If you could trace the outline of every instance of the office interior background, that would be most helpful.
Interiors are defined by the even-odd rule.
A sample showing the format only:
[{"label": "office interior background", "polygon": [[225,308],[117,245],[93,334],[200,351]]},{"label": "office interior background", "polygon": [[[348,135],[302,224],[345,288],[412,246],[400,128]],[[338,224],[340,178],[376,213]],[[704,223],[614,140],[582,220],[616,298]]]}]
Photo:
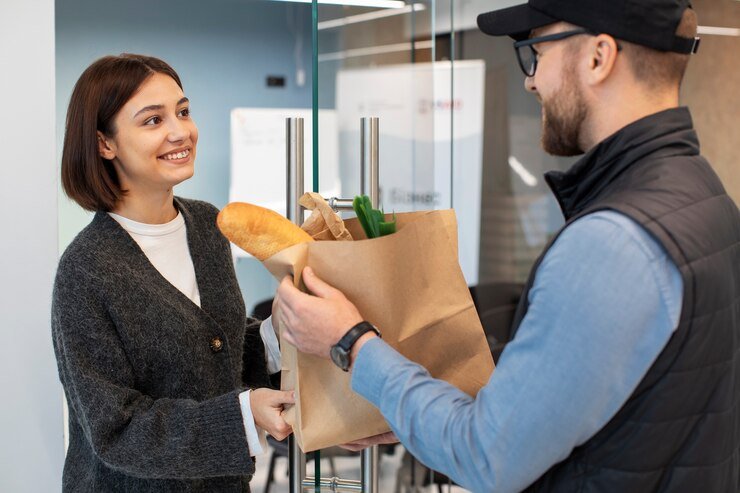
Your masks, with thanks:
[{"label": "office interior background", "polygon": [[[92,217],[63,195],[58,178],[66,108],[74,83],[86,66],[101,56],[126,52],[162,57],[180,73],[200,134],[196,175],[175,190],[178,195],[205,200],[218,207],[262,189],[274,190],[262,201],[273,205],[284,199],[283,160],[254,163],[234,158],[252,148],[270,157],[269,148],[284,145],[284,136],[243,143],[238,132],[282,121],[284,112],[310,116],[320,110],[318,155],[307,152],[306,163],[318,170],[320,186],[331,192],[355,195],[359,152],[359,113],[406,114],[414,129],[398,129],[381,115],[381,198],[396,211],[454,207],[467,213],[460,226],[474,233],[475,242],[461,244],[463,270],[471,286],[522,282],[541,248],[561,223],[558,206],[549,194],[541,174],[550,169],[566,169],[575,160],[549,157],[539,148],[540,107],[526,90],[509,40],[486,37],[474,27],[477,13],[521,2],[508,0],[427,0],[401,2],[396,8],[319,4],[317,60],[312,51],[312,4],[271,0],[126,0],[2,0],[0,7],[0,141],[4,150],[0,173],[0,222],[4,234],[0,247],[1,309],[0,379],[4,404],[0,416],[0,492],[58,492],[64,458],[64,405],[51,343],[49,315],[52,285],[59,255]],[[701,49],[691,62],[682,88],[682,103],[690,106],[703,150],[736,202],[740,202],[739,148],[740,80],[740,0],[692,0],[700,19]],[[278,284],[257,260],[237,255],[235,262],[238,278],[249,311],[272,296]],[[405,460],[401,447],[387,454],[384,484],[394,486]],[[333,466],[350,475],[360,468],[358,458],[337,457]],[[264,491],[269,453],[261,461],[253,491]],[[273,491],[285,491],[285,460],[278,468]],[[356,92],[368,90],[365,100]]]}]

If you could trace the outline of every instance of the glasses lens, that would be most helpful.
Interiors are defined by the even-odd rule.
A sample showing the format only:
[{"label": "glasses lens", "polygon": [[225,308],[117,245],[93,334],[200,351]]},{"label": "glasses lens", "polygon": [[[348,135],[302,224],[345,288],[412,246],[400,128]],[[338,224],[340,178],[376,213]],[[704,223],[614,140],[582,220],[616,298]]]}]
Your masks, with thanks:
[{"label": "glasses lens", "polygon": [[518,47],[516,51],[519,63],[521,67],[525,74],[530,77],[534,75],[536,67],[536,54],[534,50],[531,45],[524,46]]}]

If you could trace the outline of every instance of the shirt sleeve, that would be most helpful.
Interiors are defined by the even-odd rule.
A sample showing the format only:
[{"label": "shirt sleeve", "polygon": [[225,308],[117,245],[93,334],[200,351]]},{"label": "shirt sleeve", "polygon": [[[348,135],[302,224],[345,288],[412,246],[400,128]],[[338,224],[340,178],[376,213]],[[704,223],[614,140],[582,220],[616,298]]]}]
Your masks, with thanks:
[{"label": "shirt sleeve", "polygon": [[257,456],[263,454],[267,449],[266,436],[265,431],[258,427],[255,422],[251,409],[250,400],[250,389],[239,394],[239,398],[245,431],[249,449],[252,456]]},{"label": "shirt sleeve", "polygon": [[405,359],[379,338],[364,344],[353,367],[352,388],[379,408],[403,444],[423,463],[450,476],[457,483],[473,491],[520,491],[570,454],[573,448],[585,442],[607,423],[623,405],[667,343],[677,326],[682,298],[681,274],[660,245],[633,221],[615,212],[602,212],[580,218],[562,233],[541,263],[529,296],[530,307],[513,341],[508,344],[489,382],[474,399],[444,382],[431,378],[424,368]]},{"label": "shirt sleeve", "polygon": [[266,356],[268,372],[271,374],[278,373],[281,369],[281,356],[278,339],[271,321],[271,315],[261,323],[260,330],[260,334],[265,347],[265,356]]}]

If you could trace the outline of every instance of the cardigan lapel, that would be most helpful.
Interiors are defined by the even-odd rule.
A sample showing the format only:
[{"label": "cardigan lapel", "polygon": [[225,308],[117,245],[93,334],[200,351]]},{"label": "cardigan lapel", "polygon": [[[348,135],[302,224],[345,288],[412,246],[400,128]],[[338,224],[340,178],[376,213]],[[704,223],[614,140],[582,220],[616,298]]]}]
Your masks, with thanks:
[{"label": "cardigan lapel", "polygon": [[216,225],[203,224],[202,218],[197,216],[190,211],[186,203],[175,196],[175,204],[183,215],[187,229],[187,239],[190,253],[194,267],[201,300],[201,309],[211,317],[215,322],[220,323],[224,309],[224,287],[223,262],[219,260],[225,255],[217,249],[217,239],[210,234],[210,229]]},{"label": "cardigan lapel", "polygon": [[209,323],[214,324],[220,328],[220,323],[209,314],[216,308],[212,303],[214,297],[210,286],[203,281],[209,277],[203,275],[207,267],[203,263],[206,256],[201,250],[201,242],[192,240],[195,235],[193,231],[193,218],[181,201],[176,199],[175,203],[185,219],[188,242],[198,284],[201,301],[200,307],[172,284],[157,270],[137,243],[125,229],[105,212],[97,212],[94,219],[102,229],[104,240],[109,241],[111,250],[118,251],[119,258],[128,260],[130,267],[134,269],[150,284],[156,287],[158,292],[163,292],[182,307]]}]

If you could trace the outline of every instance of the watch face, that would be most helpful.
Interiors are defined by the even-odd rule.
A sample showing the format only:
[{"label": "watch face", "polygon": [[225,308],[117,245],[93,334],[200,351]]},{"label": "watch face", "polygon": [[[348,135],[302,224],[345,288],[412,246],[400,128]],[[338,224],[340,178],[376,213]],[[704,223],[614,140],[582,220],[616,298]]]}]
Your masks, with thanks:
[{"label": "watch face", "polygon": [[337,346],[333,346],[330,351],[330,355],[333,362],[340,368],[345,371],[347,371],[349,367],[349,353],[345,351],[341,348]]}]

